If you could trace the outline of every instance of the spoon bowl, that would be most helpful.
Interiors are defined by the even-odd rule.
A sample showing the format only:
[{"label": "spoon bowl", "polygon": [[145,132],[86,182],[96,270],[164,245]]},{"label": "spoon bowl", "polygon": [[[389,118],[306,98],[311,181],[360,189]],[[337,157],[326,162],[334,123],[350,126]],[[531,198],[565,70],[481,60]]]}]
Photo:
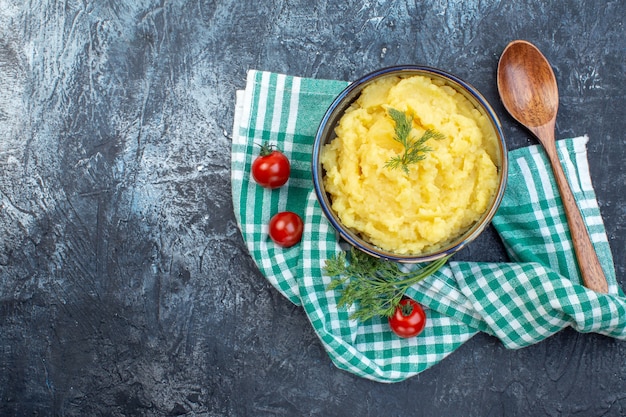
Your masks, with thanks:
[{"label": "spoon bowl", "polygon": [[512,117],[534,134],[545,150],[555,176],[565,211],[576,256],[584,285],[590,289],[603,293],[608,293],[608,284],[579,209],[561,165],[556,149],[555,134],[555,125],[559,103],[558,88],[555,75],[547,59],[533,44],[522,40],[510,42],[504,50],[498,63],[497,76],[497,84],[502,103]]},{"label": "spoon bowl", "polygon": [[549,124],[556,120],[559,101],[557,81],[551,67],[540,51],[531,44],[525,41],[517,41],[509,44],[503,53],[498,70],[498,87],[503,102],[508,112],[519,122],[529,128],[535,128]]}]

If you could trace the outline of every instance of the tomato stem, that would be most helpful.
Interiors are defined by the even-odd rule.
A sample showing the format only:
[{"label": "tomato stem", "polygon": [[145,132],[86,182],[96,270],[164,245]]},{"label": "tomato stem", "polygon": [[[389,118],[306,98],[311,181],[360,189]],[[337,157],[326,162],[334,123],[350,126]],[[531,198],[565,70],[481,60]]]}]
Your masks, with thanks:
[{"label": "tomato stem", "polygon": [[260,147],[260,156],[267,156],[271,154],[275,149],[275,146],[273,145],[268,141],[267,141],[262,144],[258,144],[256,145]]},{"label": "tomato stem", "polygon": [[408,302],[401,302],[400,307],[401,305],[401,311],[403,316],[406,317],[407,317],[411,315],[414,309],[413,305],[411,303],[407,301]]}]

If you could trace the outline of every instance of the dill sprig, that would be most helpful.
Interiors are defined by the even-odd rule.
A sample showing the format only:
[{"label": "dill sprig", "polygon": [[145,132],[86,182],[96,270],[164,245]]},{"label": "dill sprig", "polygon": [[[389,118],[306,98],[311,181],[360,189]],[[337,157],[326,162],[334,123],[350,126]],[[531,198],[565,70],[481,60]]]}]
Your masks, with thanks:
[{"label": "dill sprig", "polygon": [[365,321],[377,315],[387,317],[392,316],[407,289],[414,284],[421,281],[436,271],[447,262],[450,255],[432,262],[426,266],[416,270],[405,272],[400,269],[398,263],[373,257],[352,247],[348,259],[346,252],[342,252],[326,260],[324,271],[328,276],[335,277],[327,287],[328,291],[341,288],[342,294],[338,302],[338,307],[343,308],[358,303],[358,308],[350,315],[351,319]]},{"label": "dill sprig", "polygon": [[401,168],[407,175],[410,171],[408,166],[424,159],[427,152],[434,150],[425,144],[428,140],[433,139],[440,140],[446,137],[442,134],[430,129],[426,130],[420,138],[415,140],[412,138],[413,124],[413,117],[402,111],[392,108],[387,108],[388,113],[395,123],[395,131],[394,140],[402,144],[404,149],[403,153],[389,159],[384,166],[392,169]]}]

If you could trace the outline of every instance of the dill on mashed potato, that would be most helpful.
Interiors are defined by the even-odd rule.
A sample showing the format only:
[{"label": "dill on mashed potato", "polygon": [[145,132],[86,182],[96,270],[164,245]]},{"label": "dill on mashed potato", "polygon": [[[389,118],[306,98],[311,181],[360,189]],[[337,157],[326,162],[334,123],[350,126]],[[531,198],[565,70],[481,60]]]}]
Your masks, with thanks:
[{"label": "dill on mashed potato", "polygon": [[[488,208],[498,188],[497,145],[495,133],[487,118],[476,109],[469,100],[452,88],[425,76],[415,75],[408,77],[387,77],[376,81],[364,88],[359,97],[346,111],[335,130],[336,138],[324,146],[321,155],[321,162],[325,171],[324,186],[331,197],[332,206],[344,225],[360,233],[364,239],[385,250],[400,254],[419,254],[437,250],[472,226]],[[398,109],[411,117],[415,136],[419,137],[429,130],[442,134],[442,139],[428,141],[429,153],[409,170],[391,169],[385,164],[403,151],[403,145],[394,139],[395,122],[388,114],[388,108]]]}]

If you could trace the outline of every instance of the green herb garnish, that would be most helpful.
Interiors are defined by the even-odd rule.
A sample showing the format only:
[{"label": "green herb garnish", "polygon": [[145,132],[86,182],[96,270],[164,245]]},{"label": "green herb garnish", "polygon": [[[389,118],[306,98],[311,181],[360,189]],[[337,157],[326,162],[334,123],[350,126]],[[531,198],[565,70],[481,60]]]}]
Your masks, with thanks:
[{"label": "green herb garnish", "polygon": [[348,260],[344,251],[326,261],[324,272],[331,277],[335,277],[328,286],[327,290],[334,290],[344,285],[341,296],[338,302],[338,307],[348,307],[358,302],[358,309],[351,314],[349,318],[364,321],[377,315],[387,317],[392,316],[406,290],[411,286],[429,276],[443,266],[451,255],[434,261],[421,269],[405,272],[400,270],[398,263],[372,257],[352,247]]},{"label": "green herb garnish", "polygon": [[384,166],[393,169],[400,167],[408,175],[409,169],[408,165],[416,163],[426,157],[426,153],[433,150],[424,144],[431,139],[441,140],[446,137],[442,134],[430,129],[426,130],[422,136],[418,140],[413,140],[411,136],[413,129],[413,117],[406,113],[393,108],[388,108],[388,113],[395,123],[395,133],[394,140],[402,144],[405,152],[392,158]]}]

